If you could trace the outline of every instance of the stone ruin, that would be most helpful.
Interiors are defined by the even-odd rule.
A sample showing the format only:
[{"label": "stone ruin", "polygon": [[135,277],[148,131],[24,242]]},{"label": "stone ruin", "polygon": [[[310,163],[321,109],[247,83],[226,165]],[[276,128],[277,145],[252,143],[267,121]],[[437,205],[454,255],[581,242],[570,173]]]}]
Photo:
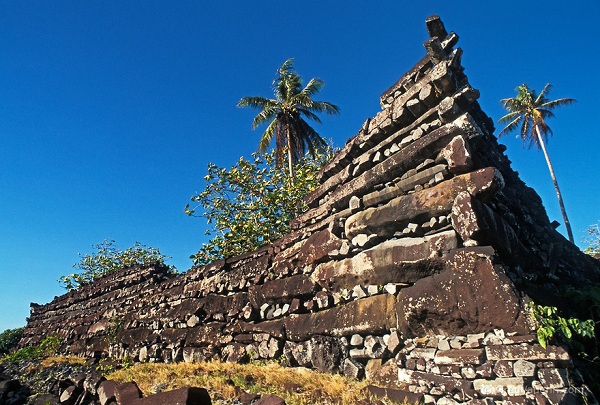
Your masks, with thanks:
[{"label": "stone ruin", "polygon": [[21,345],[35,344],[52,332],[64,338],[63,352],[77,355],[127,357],[142,362],[193,362],[216,358],[237,363],[254,359],[278,359],[292,366],[301,366],[373,380],[381,388],[373,394],[428,403],[491,403],[500,399],[512,403],[552,403],[594,401],[569,353],[561,346],[539,346],[526,305],[531,299],[540,304],[555,304],[560,289],[599,283],[600,264],[568,242],[549,221],[539,196],[520,180],[493,134],[493,122],[478,105],[479,91],[470,86],[461,63],[462,50],[455,47],[459,36],[446,30],[438,16],[430,16],[426,22],[429,38],[424,44],[426,55],[380,97],[382,110],[370,118],[322,170],[318,189],[305,198],[311,208],[292,222],[293,232],[267,247],[174,276],[162,265],[124,269],[41,306],[33,304]]}]

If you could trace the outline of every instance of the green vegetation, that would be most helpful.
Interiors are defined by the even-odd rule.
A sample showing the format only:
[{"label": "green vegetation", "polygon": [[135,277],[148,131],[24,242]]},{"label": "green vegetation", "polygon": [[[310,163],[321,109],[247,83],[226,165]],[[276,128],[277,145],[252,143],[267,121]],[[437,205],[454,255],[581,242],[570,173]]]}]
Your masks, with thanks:
[{"label": "green vegetation", "polygon": [[504,129],[499,133],[499,136],[517,129],[520,125],[519,136],[523,140],[523,144],[529,143],[530,146],[534,145],[543,151],[557,195],[559,204],[565,224],[570,242],[574,243],[573,233],[566,212],[556,177],[546,147],[548,135],[552,135],[552,131],[545,121],[548,118],[554,117],[552,110],[557,107],[564,105],[572,104],[576,100],[569,98],[564,98],[553,100],[549,100],[547,96],[551,88],[550,84],[546,84],[542,91],[538,95],[535,90],[529,88],[526,84],[516,87],[517,95],[515,98],[509,98],[501,100],[502,104],[510,112],[499,119],[499,123],[508,123]]},{"label": "green vegetation", "polygon": [[0,354],[4,354],[9,353],[12,349],[16,347],[20,340],[23,332],[24,328],[17,328],[15,329],[8,329],[0,334]]},{"label": "green vegetation", "polygon": [[203,245],[197,254],[191,256],[195,265],[207,264],[213,261],[248,252],[273,242],[290,231],[289,222],[308,208],[302,198],[318,186],[317,175],[321,167],[333,154],[329,148],[322,152],[316,153],[314,157],[307,156],[295,165],[295,182],[290,181],[289,172],[275,165],[276,151],[262,155],[255,153],[250,161],[242,158],[228,170],[209,163],[208,174],[203,178],[207,183],[205,190],[190,199],[198,204],[190,209],[190,204],[186,205],[185,212],[191,216],[195,216],[198,209],[203,209],[202,215],[213,228],[206,231],[206,235],[211,235],[212,239]]},{"label": "green vegetation", "polygon": [[65,288],[70,291],[75,290],[82,286],[90,283],[99,278],[116,271],[136,265],[144,265],[158,263],[164,263],[164,259],[171,258],[162,254],[158,249],[141,244],[137,242],[131,247],[125,250],[118,249],[114,244],[115,240],[104,240],[101,244],[93,245],[97,251],[91,254],[80,255],[80,261],[72,266],[81,272],[60,277],[58,281]]},{"label": "green vegetation", "polygon": [[585,240],[588,245],[584,250],[586,254],[593,255],[600,255],[600,222],[591,226],[587,230],[587,236]]},{"label": "green vegetation", "polygon": [[536,330],[539,344],[545,348],[550,341],[558,336],[563,338],[569,340],[576,334],[585,338],[591,338],[595,337],[595,323],[593,319],[582,321],[576,318],[564,318],[559,315],[556,307],[538,305],[530,301],[529,305],[530,313],[536,324]]},{"label": "green vegetation", "polygon": [[288,168],[290,182],[295,180],[294,165],[303,159],[307,151],[314,157],[316,152],[326,150],[327,144],[321,137],[302,117],[321,123],[317,113],[335,114],[339,113],[339,108],[329,102],[315,101],[311,98],[321,90],[325,83],[319,79],[313,77],[303,89],[300,75],[293,68],[293,59],[287,59],[278,70],[277,75],[273,82],[273,87],[275,99],[269,99],[262,97],[244,97],[238,102],[238,107],[250,107],[260,109],[252,124],[253,130],[263,123],[269,123],[261,138],[258,151],[263,154],[268,148],[274,137],[276,144],[276,166],[280,168],[284,155],[287,151]]},{"label": "green vegetation", "polygon": [[6,355],[0,359],[2,362],[13,363],[23,360],[32,359],[38,359],[55,355],[57,354],[59,349],[62,344],[62,339],[56,335],[49,335],[41,341],[39,345],[28,346],[24,347]]}]

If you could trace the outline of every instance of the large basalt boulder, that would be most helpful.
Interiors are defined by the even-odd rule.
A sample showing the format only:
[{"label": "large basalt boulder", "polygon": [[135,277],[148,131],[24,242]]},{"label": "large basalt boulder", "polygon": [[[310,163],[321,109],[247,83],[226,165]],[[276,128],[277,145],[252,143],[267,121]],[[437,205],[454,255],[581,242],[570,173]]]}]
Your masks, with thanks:
[{"label": "large basalt boulder", "polygon": [[417,281],[413,286],[401,290],[398,298],[397,313],[399,328],[409,335],[418,336],[429,334],[444,334],[453,335],[484,332],[496,328],[508,330],[525,334],[533,328],[521,297],[501,265],[494,265],[493,250],[484,248],[464,249],[457,251],[451,263],[444,272]]},{"label": "large basalt boulder", "polygon": [[395,297],[387,294],[383,294],[357,300],[341,306],[314,313],[296,315],[292,315],[283,320],[288,339],[295,341],[304,341],[315,335],[344,336],[356,333],[373,334],[384,333],[396,325],[395,302]]}]

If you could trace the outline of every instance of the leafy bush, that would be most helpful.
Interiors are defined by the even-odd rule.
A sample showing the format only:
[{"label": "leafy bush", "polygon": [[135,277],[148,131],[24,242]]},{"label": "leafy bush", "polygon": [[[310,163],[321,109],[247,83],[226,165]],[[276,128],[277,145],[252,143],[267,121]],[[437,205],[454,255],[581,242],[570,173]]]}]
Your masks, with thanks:
[{"label": "leafy bush", "polygon": [[28,346],[24,347],[6,355],[2,358],[2,362],[14,363],[23,360],[45,357],[57,354],[63,340],[58,335],[50,335],[45,338],[42,341],[39,345]]},{"label": "leafy bush", "polygon": [[568,340],[572,338],[574,333],[585,338],[593,338],[595,335],[595,322],[591,319],[582,321],[577,318],[564,318],[558,315],[558,311],[556,307],[538,305],[532,302],[529,305],[531,315],[536,324],[538,340],[541,346],[545,348],[552,339],[558,336]]},{"label": "leafy bush", "polygon": [[[114,246],[115,240],[104,240],[101,244],[93,245],[98,250],[94,253],[83,256],[80,254],[80,261],[72,266],[82,272],[75,273],[60,277],[58,281],[65,288],[70,291],[75,290],[82,286],[90,283],[99,278],[116,271],[136,265],[144,265],[156,263],[164,263],[164,259],[171,258],[160,253],[159,249],[150,247],[137,242],[131,247],[123,251]],[[175,271],[174,266],[171,270]]]},{"label": "leafy bush", "polygon": [[15,329],[8,329],[0,334],[0,354],[8,353],[12,349],[17,346],[18,343],[21,338],[24,328],[17,328]]},{"label": "leafy bush", "polygon": [[207,243],[203,244],[198,253],[192,256],[195,265],[207,264],[213,261],[245,253],[271,243],[290,232],[289,222],[308,208],[303,198],[318,186],[317,175],[320,169],[333,154],[330,148],[325,153],[317,153],[314,158],[308,156],[294,167],[295,176],[292,180],[288,171],[275,165],[276,155],[275,149],[263,156],[255,152],[250,160],[241,157],[237,163],[228,170],[212,164],[208,164],[208,174],[203,178],[207,183],[205,190],[190,199],[198,204],[192,209],[188,203],[184,210],[189,216],[196,216],[197,209],[203,209],[201,216],[205,217],[212,228],[205,232],[213,238]]}]

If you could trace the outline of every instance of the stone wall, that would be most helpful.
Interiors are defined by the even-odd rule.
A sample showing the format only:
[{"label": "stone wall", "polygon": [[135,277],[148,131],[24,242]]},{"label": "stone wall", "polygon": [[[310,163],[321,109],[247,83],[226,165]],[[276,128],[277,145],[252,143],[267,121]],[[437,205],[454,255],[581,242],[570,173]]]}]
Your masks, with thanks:
[{"label": "stone wall", "polygon": [[50,332],[65,337],[64,350],[74,354],[128,356],[138,361],[197,361],[214,358],[237,362],[252,359],[280,359],[288,363],[359,377],[366,376],[430,402],[467,401],[473,398],[545,398],[552,403],[571,385],[581,391],[581,380],[565,377],[577,374],[566,351],[555,346],[545,351],[535,344],[526,304],[531,298],[540,303],[554,303],[561,288],[599,283],[600,264],[564,239],[549,222],[539,196],[520,180],[493,134],[493,122],[478,106],[479,92],[470,86],[461,64],[462,49],[455,47],[459,36],[447,32],[438,16],[427,18],[426,56],[381,95],[381,111],[367,121],[320,173],[320,187],[306,198],[310,209],[292,222],[293,233],[262,249],[172,276],[160,265],[124,270],[42,306],[34,306],[21,345],[34,343]]}]

